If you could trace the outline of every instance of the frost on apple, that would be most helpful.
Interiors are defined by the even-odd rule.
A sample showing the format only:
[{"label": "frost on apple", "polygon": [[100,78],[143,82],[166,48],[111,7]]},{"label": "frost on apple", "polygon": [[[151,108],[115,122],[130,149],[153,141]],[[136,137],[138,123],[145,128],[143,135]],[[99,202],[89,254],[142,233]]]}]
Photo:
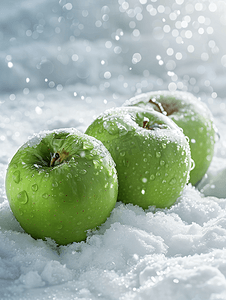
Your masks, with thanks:
[{"label": "frost on apple", "polygon": [[[123,105],[127,107],[135,106],[140,107],[148,111],[153,110],[157,111],[162,114],[168,116],[183,132],[189,139],[189,143],[191,150],[191,154],[195,164],[195,168],[191,172],[190,177],[190,181],[194,186],[202,179],[209,167],[212,160],[217,133],[213,120],[213,116],[207,106],[201,100],[190,93],[186,92],[178,91],[173,92],[169,91],[153,91],[138,95],[126,101]],[[144,123],[144,128],[148,128],[148,123]]]},{"label": "frost on apple", "polygon": [[[140,206],[146,209],[151,205],[158,207],[169,207],[174,203],[181,193],[188,180],[190,169],[190,148],[185,136],[174,122],[164,115],[154,110],[146,110],[139,107],[118,107],[106,111],[102,114],[87,128],[86,133],[102,141],[111,154],[115,162],[119,181],[119,191],[118,200],[127,203],[132,203]],[[123,128],[122,133],[119,130]],[[168,177],[164,175],[168,173]]]},{"label": "frost on apple", "polygon": [[12,159],[7,170],[6,181],[6,191],[10,206],[16,218],[24,230],[36,239],[50,237],[59,244],[66,244],[81,241],[86,239],[87,230],[95,228],[103,223],[110,214],[115,205],[117,199],[118,183],[117,175],[114,163],[110,154],[101,142],[90,136],[84,134],[75,129],[65,129],[46,132],[37,135],[18,150]]}]

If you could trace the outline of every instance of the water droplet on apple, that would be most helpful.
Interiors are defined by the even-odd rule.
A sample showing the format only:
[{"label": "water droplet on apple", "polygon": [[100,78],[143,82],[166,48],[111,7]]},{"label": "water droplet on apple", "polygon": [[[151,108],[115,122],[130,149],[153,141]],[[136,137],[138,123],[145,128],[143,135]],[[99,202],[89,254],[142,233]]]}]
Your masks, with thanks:
[{"label": "water droplet on apple", "polygon": [[86,155],[85,151],[81,151],[80,154],[81,157],[85,157]]},{"label": "water droplet on apple", "polygon": [[45,199],[49,198],[48,197],[48,194],[46,193],[45,193],[41,196]]},{"label": "water droplet on apple", "polygon": [[58,182],[55,182],[53,183],[52,184],[53,187],[58,187],[59,183],[58,185]]},{"label": "water droplet on apple", "polygon": [[94,168],[97,169],[100,165],[100,164],[98,160],[93,160]]},{"label": "water droplet on apple", "polygon": [[26,191],[25,190],[21,191],[20,193],[18,193],[17,197],[18,201],[22,204],[26,204],[28,201],[28,196]]},{"label": "water droplet on apple", "polygon": [[191,164],[190,171],[192,171],[195,167],[195,163],[193,159],[191,159]]},{"label": "water droplet on apple", "polygon": [[114,123],[110,123],[106,121],[104,121],[103,124],[104,129],[106,129],[109,134],[114,135],[115,135],[119,133],[119,129],[117,125]]},{"label": "water droplet on apple", "polygon": [[212,156],[211,155],[207,155],[206,157],[207,161],[209,161],[210,162],[212,158]]},{"label": "water droplet on apple", "polygon": [[142,182],[145,183],[147,182],[147,178],[142,178]]},{"label": "water droplet on apple", "polygon": [[121,151],[123,152],[120,152],[120,156],[125,156],[125,151]]},{"label": "water droplet on apple", "polygon": [[166,149],[164,148],[166,148],[166,144],[164,143],[162,143],[162,148]]},{"label": "water droplet on apple", "polygon": [[92,143],[88,141],[83,141],[83,149],[86,150],[92,150],[94,147]]},{"label": "water droplet on apple", "polygon": [[37,184],[33,184],[31,188],[32,190],[36,192],[38,189],[38,185]]},{"label": "water droplet on apple", "polygon": [[62,229],[63,227],[62,223],[61,225],[60,223],[57,227],[57,229]]},{"label": "water droplet on apple", "polygon": [[169,182],[170,185],[172,185],[176,184],[176,178],[172,178]]},{"label": "water droplet on apple", "polygon": [[78,222],[77,224],[78,226],[82,224],[82,222]]},{"label": "water droplet on apple", "polygon": [[156,157],[159,158],[161,157],[161,152],[156,152]]},{"label": "water droplet on apple", "polygon": [[13,179],[15,183],[19,183],[20,181],[20,171],[18,170],[14,172],[13,175]]},{"label": "water droplet on apple", "polygon": [[127,129],[124,125],[119,122],[115,122],[115,121],[114,119],[112,123],[110,122],[106,122],[106,120],[103,124],[103,127],[107,130],[109,134],[114,135],[119,134],[117,135],[122,136],[126,134],[127,134],[128,130]]},{"label": "water droplet on apple", "polygon": [[164,166],[165,165],[165,161],[163,160],[161,160],[160,163],[161,166]]},{"label": "water droplet on apple", "polygon": [[69,173],[65,176],[69,179],[71,179],[73,177],[71,173]]},{"label": "water droplet on apple", "polygon": [[194,143],[192,144],[196,143],[196,140],[195,139],[191,139],[191,143]]},{"label": "water droplet on apple", "polygon": [[23,211],[19,210],[19,214],[22,216],[23,215]]},{"label": "water droplet on apple", "polygon": [[141,191],[141,194],[145,195],[143,194],[145,194],[145,190],[143,188]]},{"label": "water droplet on apple", "polygon": [[87,170],[83,169],[82,170],[81,169],[79,173],[83,175],[85,175],[87,172]]},{"label": "water droplet on apple", "polygon": [[150,175],[150,180],[154,180],[155,179],[155,175],[153,174]]}]

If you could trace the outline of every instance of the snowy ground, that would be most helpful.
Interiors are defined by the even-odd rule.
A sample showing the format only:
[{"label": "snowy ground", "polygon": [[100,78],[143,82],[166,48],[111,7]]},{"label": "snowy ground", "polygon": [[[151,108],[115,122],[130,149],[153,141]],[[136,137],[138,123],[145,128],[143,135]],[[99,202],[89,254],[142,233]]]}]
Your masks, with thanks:
[{"label": "snowy ground", "polygon": [[[226,2],[218,0],[174,0],[120,0],[116,1],[102,0],[32,0],[9,0],[1,3],[0,18],[0,206],[0,300],[72,299],[133,300],[153,299],[176,300],[226,300],[226,122],[226,99],[225,95],[226,69],[225,31],[226,27]],[[216,145],[214,158],[207,174],[198,187],[187,186],[178,202],[168,210],[146,211],[131,205],[117,204],[110,217],[87,241],[57,248],[52,241],[34,240],[22,230],[12,214],[5,195],[4,180],[8,163],[16,151],[33,133],[48,129],[75,127],[83,131],[99,113],[112,106],[119,106],[127,99],[139,93],[156,89],[187,90],[202,98],[212,111],[221,138]]]}]

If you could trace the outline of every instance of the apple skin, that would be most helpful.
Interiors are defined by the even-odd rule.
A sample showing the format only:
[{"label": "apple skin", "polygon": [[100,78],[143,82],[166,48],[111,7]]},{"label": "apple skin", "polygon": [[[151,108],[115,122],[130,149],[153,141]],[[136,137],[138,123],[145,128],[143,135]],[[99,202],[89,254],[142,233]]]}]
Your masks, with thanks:
[{"label": "apple skin", "polygon": [[[74,242],[79,242],[86,239],[87,235],[87,230],[93,229],[105,222],[117,202],[118,186],[117,175],[114,162],[110,154],[101,142],[72,128],[52,131],[42,132],[31,139],[20,148],[13,157],[9,164],[6,176],[6,192],[9,203],[13,213],[24,230],[36,239],[52,238],[57,244],[64,245]],[[61,153],[63,160],[58,164],[54,164],[50,167],[51,157],[54,153]]]},{"label": "apple skin", "polygon": [[[145,209],[152,205],[161,208],[170,207],[182,193],[184,186],[188,183],[191,164],[190,148],[186,138],[178,126],[171,120],[167,117],[155,111],[149,111],[136,107],[119,107],[110,109],[101,114],[86,130],[86,134],[91,135],[102,141],[111,154],[115,162],[118,175],[119,187],[118,201],[138,205]],[[149,123],[151,129],[143,128],[145,121]]]},{"label": "apple skin", "polygon": [[[194,167],[190,174],[190,183],[195,186],[202,178],[205,174],[212,160],[214,153],[214,148],[216,132],[216,128],[215,128],[212,115],[206,104],[202,102],[191,93],[179,91],[172,92],[168,91],[154,91],[138,95],[126,101],[123,106],[136,106],[148,109],[152,109],[163,112],[181,128],[183,129],[184,134],[188,137],[191,150],[191,156],[194,161],[195,166]],[[154,103],[150,102],[150,100],[157,101]],[[161,106],[157,105],[159,102]]]}]

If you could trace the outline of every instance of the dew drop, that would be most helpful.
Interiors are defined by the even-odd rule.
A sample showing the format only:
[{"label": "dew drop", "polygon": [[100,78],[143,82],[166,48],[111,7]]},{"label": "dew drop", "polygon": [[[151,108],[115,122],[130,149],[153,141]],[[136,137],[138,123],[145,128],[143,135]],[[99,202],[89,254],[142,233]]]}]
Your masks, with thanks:
[{"label": "dew drop", "polygon": [[172,185],[176,184],[176,178],[172,178],[169,182],[170,185]]},{"label": "dew drop", "polygon": [[162,148],[166,149],[164,148],[166,148],[166,144],[164,143],[162,143]]},{"label": "dew drop", "polygon": [[86,156],[86,155],[85,151],[81,151],[80,154],[80,155],[82,158]]},{"label": "dew drop", "polygon": [[110,123],[112,122],[106,122],[106,120],[103,124],[103,127],[107,130],[109,134],[114,135],[119,134],[117,135],[122,136],[126,134],[127,134],[128,131],[126,127],[120,123],[119,122],[115,122],[115,119],[114,122]]},{"label": "dew drop", "polygon": [[142,178],[142,182],[145,183],[147,182],[147,178]]},{"label": "dew drop", "polygon": [[18,201],[22,204],[26,204],[28,201],[28,196],[26,191],[25,190],[21,191],[20,193],[18,193],[17,197]]},{"label": "dew drop", "polygon": [[82,222],[78,222],[77,224],[78,226],[82,224]]},{"label": "dew drop", "polygon": [[46,193],[45,193],[41,196],[45,199],[49,198],[48,197],[48,194]]},{"label": "dew drop", "polygon": [[88,141],[83,141],[83,149],[86,150],[92,150],[94,148],[93,144]]},{"label": "dew drop", "polygon": [[152,182],[155,178],[155,175],[153,174],[151,175],[150,176],[150,180],[152,180]]},{"label": "dew drop", "polygon": [[19,209],[19,213],[22,217],[23,213],[21,210],[20,211]]},{"label": "dew drop", "polygon": [[145,190],[143,188],[141,191],[141,194],[145,195],[143,194],[145,194]]},{"label": "dew drop", "polygon": [[51,175],[48,173],[46,173],[45,176],[47,178]]},{"label": "dew drop", "polygon": [[100,164],[98,160],[93,160],[94,168],[97,169],[100,165]]},{"label": "dew drop", "polygon": [[120,152],[120,156],[125,156],[125,151],[121,151],[123,152]]},{"label": "dew drop", "polygon": [[161,160],[160,163],[161,166],[164,166],[165,165],[165,161],[163,160]]},{"label": "dew drop", "polygon": [[87,172],[87,170],[83,169],[82,170],[81,169],[79,173],[83,175],[85,175]]},{"label": "dew drop", "polygon": [[191,159],[191,164],[190,171],[192,171],[195,167],[195,163],[193,159]]},{"label": "dew drop", "polygon": [[156,157],[159,158],[161,157],[161,152],[156,152]]},{"label": "dew drop", "polygon": [[60,223],[57,227],[57,229],[62,229],[63,227],[62,223],[61,225]]},{"label": "dew drop", "polygon": [[38,185],[37,184],[33,184],[31,188],[35,193],[38,189]]},{"label": "dew drop", "polygon": [[115,135],[119,133],[119,129],[117,125],[114,123],[110,123],[105,121],[103,124],[103,126],[107,131],[110,135]]},{"label": "dew drop", "polygon": [[19,183],[20,181],[20,171],[18,170],[14,172],[13,175],[13,179],[15,183]]},{"label": "dew drop", "polygon": [[207,155],[206,158],[207,161],[211,162],[212,156],[211,155]]}]

